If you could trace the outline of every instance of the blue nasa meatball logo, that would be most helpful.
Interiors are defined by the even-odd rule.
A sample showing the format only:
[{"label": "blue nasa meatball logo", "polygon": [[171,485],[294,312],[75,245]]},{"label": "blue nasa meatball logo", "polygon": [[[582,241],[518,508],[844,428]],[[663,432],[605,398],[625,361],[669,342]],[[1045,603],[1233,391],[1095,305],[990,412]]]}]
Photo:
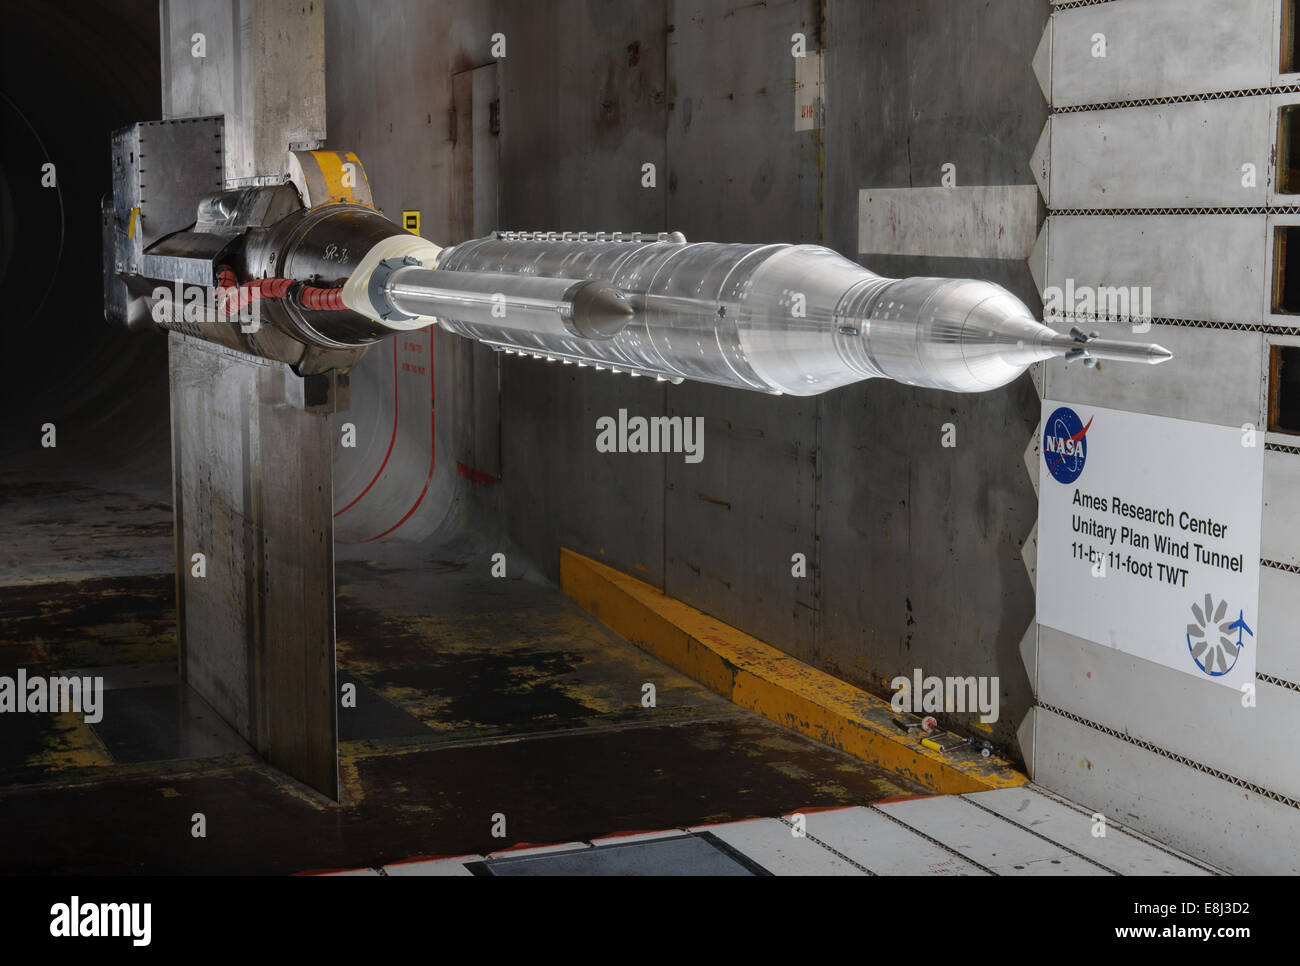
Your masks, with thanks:
[{"label": "blue nasa meatball logo", "polygon": [[1054,411],[1046,421],[1042,443],[1043,458],[1052,477],[1062,484],[1073,484],[1083,472],[1086,458],[1086,435],[1091,425],[1091,418],[1085,426],[1076,412],[1068,407],[1060,407]]}]

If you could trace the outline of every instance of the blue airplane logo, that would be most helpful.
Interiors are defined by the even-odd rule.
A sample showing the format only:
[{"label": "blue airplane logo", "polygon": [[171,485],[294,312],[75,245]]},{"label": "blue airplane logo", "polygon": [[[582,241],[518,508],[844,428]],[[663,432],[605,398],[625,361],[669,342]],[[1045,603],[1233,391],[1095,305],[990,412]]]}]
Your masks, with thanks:
[{"label": "blue airplane logo", "polygon": [[1237,645],[1240,649],[1244,644],[1242,637],[1243,631],[1253,637],[1253,631],[1244,620],[1244,610],[1239,610],[1239,618],[1228,625],[1228,630],[1238,629],[1238,638]]}]

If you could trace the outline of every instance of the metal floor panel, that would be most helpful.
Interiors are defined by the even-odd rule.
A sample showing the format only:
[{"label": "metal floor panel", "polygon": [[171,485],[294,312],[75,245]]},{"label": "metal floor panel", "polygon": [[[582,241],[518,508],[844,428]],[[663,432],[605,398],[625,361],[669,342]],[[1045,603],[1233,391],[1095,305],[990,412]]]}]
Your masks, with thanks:
[{"label": "metal floor panel", "polygon": [[777,819],[759,819],[708,827],[707,830],[738,851],[746,855],[775,875],[863,875],[862,871],[809,838],[796,836],[791,826]]},{"label": "metal floor panel", "polygon": [[876,806],[880,811],[899,820],[914,831],[927,836],[997,875],[1108,875],[1109,870],[1070,852],[1053,842],[1035,835],[1014,823],[980,808],[958,795],[910,800]]},{"label": "metal floor panel", "polygon": [[1213,875],[1213,871],[1190,861],[1130,830],[1112,824],[1108,826],[1104,837],[1093,836],[1094,823],[1091,811],[1049,795],[1031,784],[1020,788],[995,790],[963,796],[968,800],[990,810],[1022,827],[1045,836],[1121,875]]},{"label": "metal floor panel", "polygon": [[877,875],[956,875],[979,876],[988,874],[969,861],[930,841],[878,811],[867,807],[853,807],[814,813],[806,816],[806,829],[810,837],[841,853]]},{"label": "metal floor panel", "polygon": [[480,861],[484,858],[479,855],[471,855],[440,859],[419,860],[394,863],[383,867],[382,872],[388,876],[432,876],[465,877],[474,875],[467,867],[468,863]]},{"label": "metal floor panel", "polygon": [[509,855],[467,865],[471,874],[489,876],[747,876],[770,874],[750,858],[710,832],[702,832],[564,851],[543,850],[541,854]]},{"label": "metal floor panel", "polygon": [[397,863],[383,869],[389,875],[702,875],[737,874],[713,867],[717,859],[702,854],[696,845],[660,849],[694,835],[713,839],[736,859],[772,875],[980,876],[989,874],[1088,875],[1202,875],[1215,873],[1130,830],[1112,826],[1105,839],[1092,839],[1090,812],[1031,785],[1022,788],[811,811],[804,814],[806,836],[794,835],[794,814],[705,826],[649,832],[514,850],[499,853]]}]

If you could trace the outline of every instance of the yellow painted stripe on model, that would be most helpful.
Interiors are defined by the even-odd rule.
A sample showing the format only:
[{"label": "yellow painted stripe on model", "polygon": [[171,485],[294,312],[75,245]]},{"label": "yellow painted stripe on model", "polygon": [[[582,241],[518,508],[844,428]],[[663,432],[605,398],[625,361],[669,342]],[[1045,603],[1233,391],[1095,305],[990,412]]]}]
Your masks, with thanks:
[{"label": "yellow painted stripe on model", "polygon": [[128,239],[134,239],[137,218],[141,209],[137,206],[132,208],[130,214],[128,230]]},{"label": "yellow painted stripe on model", "polygon": [[912,780],[938,793],[963,793],[1024,785],[1029,779],[1010,762],[995,756],[985,759],[966,747],[946,753],[922,746],[915,736],[898,731],[890,703],[813,667],[733,627],[716,620],[637,579],[567,549],[561,549],[561,587],[566,594],[611,630],[735,703],[777,723]]}]

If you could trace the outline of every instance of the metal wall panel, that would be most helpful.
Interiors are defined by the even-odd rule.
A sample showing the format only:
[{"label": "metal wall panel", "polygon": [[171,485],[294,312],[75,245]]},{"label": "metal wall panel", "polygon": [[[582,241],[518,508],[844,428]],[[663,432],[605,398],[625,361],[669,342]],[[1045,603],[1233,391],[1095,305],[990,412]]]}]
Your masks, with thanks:
[{"label": "metal wall panel", "polygon": [[[470,156],[463,172],[455,166],[456,146],[449,137],[449,113],[453,105],[454,77],[463,70],[471,88],[479,72],[468,69],[489,61],[493,9],[477,0],[388,0],[380,5],[363,0],[334,0],[326,6],[325,31],[332,64],[326,79],[330,146],[356,151],[365,167],[377,207],[395,221],[405,209],[421,212],[421,235],[440,245],[473,235],[474,206],[462,220],[454,200],[460,173],[473,185],[477,155],[480,184],[491,176],[482,170],[483,151]],[[455,351],[456,336],[425,329],[375,344],[351,374],[351,407],[335,419],[335,440],[343,422],[357,427],[357,449],[335,447],[336,525],[341,554],[373,553],[374,538],[392,530],[387,539],[419,539],[431,533],[443,520],[457,495],[488,492],[457,475],[454,430],[492,417],[496,379],[478,379],[479,356]],[[488,445],[473,457],[491,475],[493,447]],[[401,39],[406,37],[426,38],[413,58]],[[486,398],[473,390],[485,382],[494,389]],[[495,429],[474,434],[489,443]]]},{"label": "metal wall panel", "polygon": [[957,185],[1019,185],[1029,183],[1028,161],[1048,113],[1035,82],[1030,63],[1050,9],[1048,3],[1031,0],[991,0],[972,6],[947,0],[827,0],[828,44],[825,63],[827,124],[825,213],[828,243],[841,253],[853,253],[857,238],[857,193],[861,188],[939,186],[944,163],[954,164]]},{"label": "metal wall panel", "polygon": [[[1295,769],[1295,749],[1288,741],[1258,740],[1257,736],[1286,734],[1300,714],[1300,692],[1261,681],[1256,687],[1257,707],[1242,707],[1242,694],[1188,674],[1172,673],[1162,666],[1042,625],[1039,642],[1039,702],[1112,726],[1122,722],[1125,733],[1230,775],[1300,800],[1300,770]],[[1287,646],[1285,639],[1268,640],[1259,636],[1258,672],[1269,673],[1270,655]]]},{"label": "metal wall panel", "polygon": [[1261,537],[1261,558],[1292,566],[1300,566],[1300,457],[1284,452],[1266,451],[1264,455],[1264,479],[1263,490],[1264,504]]},{"label": "metal wall panel", "polygon": [[503,476],[508,492],[504,505],[509,536],[551,580],[558,580],[559,547],[568,547],[662,588],[664,580],[664,454],[601,454],[595,448],[597,418],[615,416],[622,407],[632,415],[660,415],[665,411],[664,386],[650,380],[510,356],[502,362]]},{"label": "metal wall panel", "polygon": [[[1024,443],[1038,419],[1038,400],[1028,376],[999,391],[956,396],[876,381],[848,387],[823,397],[818,534],[822,552],[820,666],[879,694],[896,674],[995,675],[1000,678],[1001,719],[993,725],[995,738],[1015,753],[1015,728],[1033,700],[1016,649],[1033,615],[1033,590],[1020,557],[1020,544],[1033,529],[1037,508],[1032,484],[1020,470]],[[1050,6],[1021,0],[993,0],[973,10],[946,0],[908,2],[832,0],[827,4],[825,217],[827,245],[847,254],[858,249],[858,200],[860,189],[939,186],[944,164],[954,164],[957,185],[1025,185],[1032,176],[1027,162],[1047,114],[1029,65]],[[1040,302],[1023,260],[870,255],[858,259],[873,271],[890,276],[925,275],[985,278],[1005,286],[1036,310]],[[944,422],[956,426],[957,447],[939,446]],[[953,715],[963,725],[973,716]]]},{"label": "metal wall panel", "polygon": [[1051,216],[1047,226],[1047,285],[1063,289],[1070,278],[1078,286],[1150,286],[1152,313],[1155,317],[1224,322],[1259,320],[1268,281],[1267,214],[1235,214],[1231,215],[1105,215]]},{"label": "metal wall panel", "polygon": [[1033,770],[1035,781],[1085,806],[1219,868],[1237,874],[1298,875],[1300,865],[1300,810],[1051,712],[1039,708],[1034,711],[1035,746]]},{"label": "metal wall panel", "polygon": [[[1045,229],[1045,302],[1067,287],[1150,287],[1149,316],[1209,324],[1155,325],[1140,338],[1165,344],[1175,355],[1169,366],[1136,371],[1108,365],[1101,374],[1051,363],[1045,369],[1046,396],[1227,426],[1263,424],[1268,388],[1265,325],[1294,326],[1297,317],[1272,314],[1274,226],[1300,223],[1300,216],[1239,209],[1295,203],[1276,191],[1274,161],[1279,106],[1300,100],[1300,95],[1269,93],[1268,87],[1297,80],[1278,76],[1280,5],[1272,0],[1124,0],[1058,10],[1034,65],[1057,111],[1077,105],[1126,104],[1123,108],[1053,114],[1045,141],[1047,186],[1053,212]],[[1298,663],[1288,622],[1292,574],[1261,568],[1256,707],[1242,708],[1241,695],[1041,625],[1034,660],[1040,702],[1083,719],[1083,723],[1038,707],[1026,723],[1037,781],[1230,871],[1295,873],[1298,849],[1277,849],[1270,843],[1298,841],[1300,781],[1287,743],[1269,737],[1290,734],[1300,716],[1300,695],[1291,684]],[[1265,458],[1261,556],[1293,562],[1300,535],[1290,495],[1297,481],[1290,454],[1267,452]],[[1224,208],[1223,214],[1126,214],[1126,210]],[[1108,328],[1106,320],[1069,319],[1085,330]],[[1249,96],[1194,100],[1210,92],[1253,92]],[[1078,208],[1115,212],[1081,216],[1054,213]],[[1254,165],[1254,186],[1243,184],[1245,164]],[[1172,99],[1165,104],[1141,104],[1152,97]]]},{"label": "metal wall panel", "polygon": [[[664,134],[671,94],[666,82],[666,1],[658,0],[592,4],[579,0],[542,0],[505,5],[491,31],[506,34],[508,55],[499,61],[503,118],[511,119],[502,129],[501,229],[663,231],[667,186]],[[656,165],[657,187],[642,188],[642,164]],[[479,62],[488,58],[489,38],[484,36]]]},{"label": "metal wall panel", "polygon": [[1261,655],[1261,663],[1256,673],[1266,673],[1285,681],[1300,684],[1300,574],[1269,567],[1261,567],[1258,633],[1260,640],[1272,642]]},{"label": "metal wall panel", "polygon": [[[287,0],[215,3],[198,0],[162,0],[160,11],[164,118],[223,113],[226,117],[225,157],[227,183],[271,183],[287,171],[287,152],[291,144],[316,147],[325,136],[325,104],[324,7]],[[195,37],[203,35],[202,57]]]},{"label": "metal wall panel", "polygon": [[795,130],[793,118],[798,59],[791,55],[791,35],[804,32],[810,51],[820,47],[819,4],[816,0],[778,0],[760,5],[701,4],[668,0],[667,17],[674,30],[668,35],[667,72],[670,110],[666,131],[666,228],[683,231],[688,239],[736,242],[816,242],[819,237],[820,132]]},{"label": "metal wall panel", "polygon": [[[302,381],[282,365],[266,363],[170,332],[173,467],[181,673],[185,680],[272,764],[332,798],[338,795],[333,546],[329,416],[303,409]],[[206,576],[193,576],[191,560],[196,552],[206,556]]]},{"label": "metal wall panel", "polygon": [[1038,234],[1038,191],[1034,185],[860,189],[858,253],[1000,259],[1024,259],[1029,256]]},{"label": "metal wall panel", "polygon": [[[332,798],[338,794],[331,457],[331,413],[305,408],[304,382],[286,368],[169,333],[180,668],[187,682],[272,764]],[[164,0],[159,13],[164,117],[224,114],[224,176],[227,185],[280,182],[292,146],[317,146],[325,134],[324,8],[283,0],[217,3]],[[192,576],[192,554],[206,554],[206,576]]]},{"label": "metal wall panel", "polygon": [[[665,461],[664,591],[806,660],[815,657],[815,486],[818,412],[816,400],[770,397],[690,383],[666,389],[668,413],[688,419],[702,416],[706,430],[703,462],[688,465],[679,454]],[[671,106],[666,132],[666,226],[696,240],[805,242],[818,240],[819,131],[796,131],[793,117],[798,60],[791,55],[791,34],[803,31],[811,51],[819,46],[818,4],[809,0],[786,0],[761,7],[700,7],[670,0],[667,73]],[[809,576],[801,579],[790,575],[794,552],[807,554]],[[742,56],[717,56],[722,51],[747,52]]]},{"label": "metal wall panel", "polygon": [[[1074,324],[1088,331],[1101,331],[1103,336],[1153,342],[1164,346],[1174,353],[1174,362],[1154,367],[1103,363],[1101,371],[1053,360],[1046,365],[1046,394],[1049,398],[1222,425],[1240,426],[1249,423],[1259,427],[1263,418],[1265,369],[1262,333],[1187,326],[1151,325],[1149,330],[1136,336],[1128,326],[1077,319]],[[1204,380],[1189,377],[1188,373],[1228,373],[1232,376],[1214,379],[1214,392],[1207,392]],[[1048,320],[1058,330],[1067,331],[1070,325]]]},{"label": "metal wall panel", "polygon": [[[1268,86],[1275,79],[1277,0],[1124,0],[1058,11],[1053,18],[1051,102],[1054,108],[1203,92],[1242,90]],[[1094,36],[1104,34],[1106,57],[1093,57]]]},{"label": "metal wall panel", "polygon": [[[575,0],[507,5],[494,29],[507,34],[508,56],[499,62],[502,108],[500,210],[502,229],[659,230],[666,228],[665,126],[669,115],[665,68],[667,28],[665,0],[593,5]],[[634,415],[662,415],[665,411],[664,386],[649,380],[514,357],[502,361],[502,466],[507,530],[512,538],[551,579],[558,579],[559,547],[567,546],[662,587],[663,583],[664,457],[653,454],[598,454],[595,449],[596,419],[624,408]],[[642,163],[656,164],[657,188],[641,188]]]},{"label": "metal wall panel", "polygon": [[[665,464],[665,592],[804,660],[818,663],[816,644],[817,599],[816,478],[818,467],[817,400],[799,397],[766,397],[686,383],[668,390],[669,414],[687,419],[703,416],[705,429],[704,459],[691,465],[678,454],[668,455]],[[808,562],[806,578],[792,576],[792,554],[803,553]]]},{"label": "metal wall panel", "polygon": [[[1054,209],[1249,206],[1264,205],[1270,192],[1269,163],[1274,127],[1269,95],[1234,99],[1164,104],[1054,115],[1051,121],[1050,154],[1051,204]],[[1244,187],[1243,164],[1254,164],[1254,186]]]},{"label": "metal wall panel", "polygon": [[[1014,748],[1016,727],[1032,701],[1028,680],[1017,657],[1020,640],[1033,615],[1033,591],[1019,552],[1037,517],[1033,491],[1020,465],[1023,441],[1037,421],[1037,397],[1027,377],[999,392],[964,395],[920,391],[892,383],[874,382],[826,396],[821,444],[825,464],[820,491],[821,599],[822,615],[820,664],[854,683],[882,692],[885,682],[920,668],[928,676],[999,676],[1000,719],[992,725],[995,739]],[[954,425],[957,445],[947,449],[940,444],[947,422]],[[953,722],[970,725],[977,715],[951,714]]]}]

